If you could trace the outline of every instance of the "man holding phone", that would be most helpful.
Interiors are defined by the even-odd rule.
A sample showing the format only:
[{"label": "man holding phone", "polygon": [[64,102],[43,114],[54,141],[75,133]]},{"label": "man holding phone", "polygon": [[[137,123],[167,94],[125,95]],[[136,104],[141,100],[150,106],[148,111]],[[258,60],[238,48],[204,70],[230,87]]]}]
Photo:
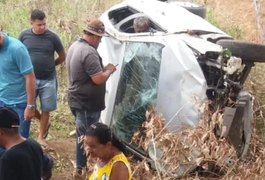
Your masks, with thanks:
[{"label": "man holding phone", "polygon": [[76,146],[76,169],[74,173],[74,178],[78,179],[82,174],[82,169],[85,168],[87,159],[84,152],[83,147],[82,137],[85,133],[87,128],[92,124],[99,121],[101,111],[105,108],[105,91],[106,81],[109,79],[110,75],[116,71],[115,65],[109,64],[104,67],[101,58],[98,53],[97,49],[102,37],[105,33],[104,24],[98,20],[94,20],[89,22],[83,31],[83,36],[72,44],[69,49],[67,55],[66,59],[66,63],[68,75],[68,100],[70,108],[74,116],[75,116],[76,126],[77,141]]}]

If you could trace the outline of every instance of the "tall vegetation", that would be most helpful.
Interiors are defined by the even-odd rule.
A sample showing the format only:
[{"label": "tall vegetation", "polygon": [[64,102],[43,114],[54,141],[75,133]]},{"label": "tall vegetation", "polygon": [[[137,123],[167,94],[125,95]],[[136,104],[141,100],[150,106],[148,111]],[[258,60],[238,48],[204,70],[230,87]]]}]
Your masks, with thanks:
[{"label": "tall vegetation", "polygon": [[[48,28],[56,32],[60,37],[66,49],[66,51],[73,41],[82,33],[82,28],[86,25],[87,20],[99,17],[101,13],[120,0],[111,0],[107,1],[99,0],[22,0],[0,0],[0,29],[7,33],[13,37],[18,37],[19,33],[24,29],[30,27],[30,14],[33,9],[37,8],[43,10],[46,14]],[[67,137],[69,132],[74,129],[74,121],[67,104],[67,95],[66,91],[67,83],[65,67],[64,65],[60,65],[57,69],[57,74],[59,87],[58,100],[58,109],[52,114],[53,128],[60,137]],[[36,128],[33,123],[32,131],[34,136]]]},{"label": "tall vegetation", "polygon": [[59,34],[62,39],[65,46],[68,47],[78,34],[81,32],[82,28],[85,24],[87,19],[93,18],[97,18],[103,11],[118,0],[102,1],[104,0],[58,0],[60,1],[52,0],[23,0],[25,1],[17,0],[0,0],[0,10],[1,14],[0,19],[0,26],[4,31],[8,33],[12,36],[17,37],[20,31],[25,28],[30,26],[29,18],[31,10],[38,8],[44,11],[48,18],[48,26]]}]

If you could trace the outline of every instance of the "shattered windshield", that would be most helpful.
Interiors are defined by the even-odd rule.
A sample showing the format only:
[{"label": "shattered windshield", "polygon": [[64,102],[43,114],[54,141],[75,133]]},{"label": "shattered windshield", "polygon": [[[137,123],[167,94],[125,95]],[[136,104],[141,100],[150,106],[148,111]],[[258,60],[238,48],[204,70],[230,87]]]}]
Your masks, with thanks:
[{"label": "shattered windshield", "polygon": [[113,110],[111,126],[115,133],[121,140],[129,143],[133,134],[141,125],[145,119],[145,113],[148,107],[156,104],[158,87],[158,83],[162,50],[164,46],[160,44],[156,43],[136,42],[127,42],[126,48],[122,66],[121,75],[118,85],[117,93]]}]

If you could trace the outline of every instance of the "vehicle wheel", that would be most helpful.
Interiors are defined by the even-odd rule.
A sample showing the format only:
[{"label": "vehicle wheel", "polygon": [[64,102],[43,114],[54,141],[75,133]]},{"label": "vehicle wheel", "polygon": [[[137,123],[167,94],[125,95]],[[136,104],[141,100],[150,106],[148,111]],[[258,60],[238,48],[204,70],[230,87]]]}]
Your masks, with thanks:
[{"label": "vehicle wheel", "polygon": [[244,126],[243,130],[244,134],[244,144],[240,157],[241,159],[245,159],[245,158],[247,155],[250,143],[251,143],[251,138],[253,123],[253,99],[251,95],[247,92],[243,91],[239,96],[240,96],[239,103],[242,102],[244,103],[244,111],[243,120]]},{"label": "vehicle wheel", "polygon": [[236,56],[242,58],[242,60],[244,60],[256,62],[265,62],[265,45],[258,44],[241,41],[235,40],[221,40],[217,41],[217,44],[223,46],[221,47],[226,48],[230,50],[233,56]]},{"label": "vehicle wheel", "polygon": [[244,91],[243,91],[239,93],[238,97],[238,101],[236,109],[236,111],[231,127],[228,136],[235,148],[237,152],[238,157],[242,159],[245,159],[248,152],[249,147],[251,140],[251,135],[253,123],[253,108],[252,97],[248,92]]},{"label": "vehicle wheel", "polygon": [[205,19],[206,15],[206,6],[202,4],[187,2],[181,2],[172,0],[168,0],[168,3],[172,3],[182,7],[186,9],[192,13],[201,17],[204,19]]}]

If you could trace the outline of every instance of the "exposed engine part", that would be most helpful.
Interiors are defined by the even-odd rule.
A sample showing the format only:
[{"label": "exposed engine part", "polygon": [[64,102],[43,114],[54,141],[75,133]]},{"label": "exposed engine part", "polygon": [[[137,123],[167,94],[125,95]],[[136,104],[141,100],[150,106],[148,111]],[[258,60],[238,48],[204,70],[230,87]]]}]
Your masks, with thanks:
[{"label": "exposed engine part", "polygon": [[227,60],[227,64],[226,62],[225,66],[222,67],[224,71],[228,74],[230,74],[230,75],[235,73],[235,72],[239,70],[243,70],[244,66],[243,64],[242,66],[242,59],[234,56],[232,56]]}]

